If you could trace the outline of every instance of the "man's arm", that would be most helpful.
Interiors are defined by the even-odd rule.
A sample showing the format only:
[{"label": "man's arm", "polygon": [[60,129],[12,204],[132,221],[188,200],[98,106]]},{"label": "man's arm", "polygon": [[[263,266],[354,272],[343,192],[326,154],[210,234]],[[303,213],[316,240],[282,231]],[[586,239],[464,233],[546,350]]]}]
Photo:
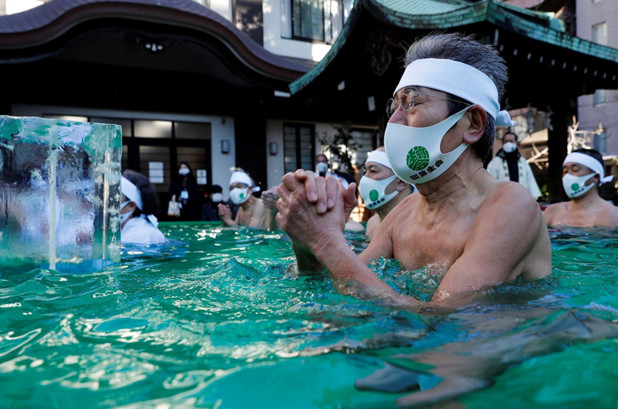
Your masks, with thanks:
[{"label": "man's arm", "polygon": [[[236,219],[237,220],[232,219],[232,212],[229,206],[225,204],[218,204],[218,215],[222,221],[224,225],[229,226],[238,226],[237,219],[238,221],[238,213]],[[240,213],[240,208],[239,211]]]}]

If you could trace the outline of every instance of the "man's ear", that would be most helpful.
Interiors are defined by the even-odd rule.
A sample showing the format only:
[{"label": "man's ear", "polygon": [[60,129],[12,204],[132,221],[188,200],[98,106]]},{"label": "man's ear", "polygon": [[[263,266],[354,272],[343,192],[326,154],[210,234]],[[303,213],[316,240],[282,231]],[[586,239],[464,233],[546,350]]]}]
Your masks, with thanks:
[{"label": "man's ear", "polygon": [[465,115],[469,119],[469,124],[465,132],[463,137],[463,141],[469,144],[477,142],[483,135],[485,131],[487,124],[487,113],[479,104],[475,104],[469,108]]},{"label": "man's ear", "polygon": [[400,192],[406,190],[404,189],[408,189],[410,185],[406,182],[398,178],[397,180],[398,182],[396,186],[396,190]]}]

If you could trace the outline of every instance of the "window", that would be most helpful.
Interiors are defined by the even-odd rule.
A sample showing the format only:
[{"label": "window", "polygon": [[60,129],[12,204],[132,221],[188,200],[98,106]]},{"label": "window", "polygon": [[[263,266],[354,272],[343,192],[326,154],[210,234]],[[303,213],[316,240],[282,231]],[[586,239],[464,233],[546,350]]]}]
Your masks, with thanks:
[{"label": "window", "polygon": [[[282,0],[282,37],[308,41],[319,42],[332,43],[334,39],[334,26],[341,25],[343,21],[342,2],[335,0]],[[342,21],[336,24],[335,19],[341,19]]]},{"label": "window", "polygon": [[596,43],[598,44],[607,45],[607,26],[605,22],[604,23],[596,24],[592,26],[592,36],[591,41]]},{"label": "window", "polygon": [[286,124],[284,127],[284,165],[286,173],[293,172],[298,169],[304,169],[309,170],[313,169],[314,153],[314,136],[315,132],[312,125],[302,125]]}]

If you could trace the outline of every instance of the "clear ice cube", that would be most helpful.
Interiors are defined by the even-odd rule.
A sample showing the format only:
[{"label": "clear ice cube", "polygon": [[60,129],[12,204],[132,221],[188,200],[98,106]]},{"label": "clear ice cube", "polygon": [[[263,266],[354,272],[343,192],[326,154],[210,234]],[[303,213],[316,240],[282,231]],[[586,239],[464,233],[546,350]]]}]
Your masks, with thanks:
[{"label": "clear ice cube", "polygon": [[63,272],[85,272],[97,270],[120,260],[120,232],[119,217],[122,140],[121,126],[113,124],[88,123],[46,118],[0,116],[0,265],[11,266],[26,263],[46,267]]}]

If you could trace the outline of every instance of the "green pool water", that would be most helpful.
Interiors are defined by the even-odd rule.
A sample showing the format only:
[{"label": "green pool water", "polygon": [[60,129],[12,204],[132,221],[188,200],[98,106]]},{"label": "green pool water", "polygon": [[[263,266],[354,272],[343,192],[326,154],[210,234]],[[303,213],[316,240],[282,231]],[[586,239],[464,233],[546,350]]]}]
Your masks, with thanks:
[{"label": "green pool water", "polygon": [[[161,229],[172,243],[164,247],[124,247],[121,262],[94,273],[66,274],[30,266],[0,269],[0,408],[236,408],[240,409],[351,408],[391,408],[397,399],[421,389],[426,390],[439,383],[441,379],[422,371],[416,389],[392,392],[358,389],[354,383],[379,371],[387,362],[411,369],[424,369],[405,355],[435,350],[447,344],[462,345],[465,352],[478,354],[487,367],[487,386],[457,398],[467,408],[617,408],[618,400],[618,337],[611,331],[609,336],[598,336],[606,324],[610,331],[618,322],[618,232],[598,230],[551,231],[553,254],[553,278],[530,284],[512,283],[500,286],[477,303],[447,315],[431,315],[395,310],[335,293],[330,281],[291,277],[287,272],[294,259],[288,238],[281,232],[222,229],[217,223],[161,224]],[[402,273],[395,262],[382,260],[371,267],[392,285],[420,298],[429,298],[436,284],[422,271]],[[547,331],[544,326],[570,314],[596,318],[594,329],[570,340],[570,326]],[[350,245],[359,253],[366,245],[361,235],[348,235]],[[507,354],[514,362],[494,370]],[[541,346],[533,352],[525,346],[534,342]]]}]

